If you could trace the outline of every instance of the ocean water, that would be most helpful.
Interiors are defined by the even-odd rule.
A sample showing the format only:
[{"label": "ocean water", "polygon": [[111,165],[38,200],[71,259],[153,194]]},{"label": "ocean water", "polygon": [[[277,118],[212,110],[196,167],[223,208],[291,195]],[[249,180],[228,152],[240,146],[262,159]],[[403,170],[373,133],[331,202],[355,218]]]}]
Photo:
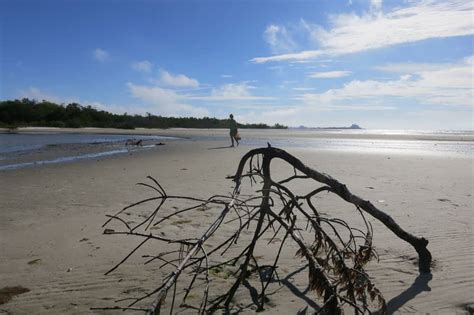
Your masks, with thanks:
[{"label": "ocean water", "polygon": [[[269,142],[273,147],[305,149],[309,150],[324,150],[342,152],[351,152],[369,154],[402,154],[459,157],[474,157],[474,131],[442,130],[431,131],[425,130],[391,130],[357,129],[314,129],[308,128],[302,129],[296,128],[285,130],[275,130],[269,129],[258,131],[259,136],[246,136],[246,130],[240,132],[243,138],[241,144],[245,146],[259,147],[266,146]],[[230,141],[225,137],[224,141]]]},{"label": "ocean water", "polygon": [[297,131],[301,130],[302,132],[307,133],[315,132],[319,133],[340,134],[367,135],[390,135],[397,136],[395,135],[418,136],[447,136],[464,137],[462,136],[470,137],[474,137],[474,131],[470,130],[410,130],[382,129],[327,129],[305,128],[302,129],[296,128],[289,130]]},{"label": "ocean water", "polygon": [[9,152],[28,151],[42,148],[48,146],[66,144],[90,144],[124,142],[129,139],[146,140],[152,140],[177,139],[172,137],[137,135],[104,134],[58,133],[25,133],[17,134],[13,133],[11,134],[0,134],[0,154]]},{"label": "ocean water", "polygon": [[474,141],[420,140],[407,140],[365,139],[343,139],[333,138],[325,139],[299,138],[298,137],[285,139],[278,138],[265,141],[261,139],[247,139],[245,145],[258,146],[266,146],[269,142],[273,147],[292,148],[300,148],[310,150],[318,150],[372,154],[389,154],[422,155],[435,156],[458,157],[474,157]]},{"label": "ocean water", "polygon": [[[155,147],[155,143],[163,141],[170,141],[179,140],[179,138],[173,137],[138,135],[97,134],[83,133],[60,133],[48,132],[46,133],[0,133],[0,170],[11,170],[21,168],[50,164],[70,162],[80,160],[98,158],[129,153],[130,151],[147,150]],[[124,143],[129,139],[140,140],[144,140],[144,145],[139,147],[132,146],[128,147]]]},{"label": "ocean water", "polygon": [[[368,154],[405,154],[474,158],[474,131],[468,131],[378,130],[353,130],[289,129],[287,130],[252,130],[247,137],[245,129],[241,131],[243,138],[241,145],[247,147],[255,147],[266,146],[269,142],[272,146],[290,149],[295,148],[311,150],[327,150],[341,152],[354,152]],[[179,138],[171,137],[139,135],[122,135],[79,133],[50,133],[41,133],[0,134],[0,170],[10,170],[19,168],[97,158],[127,153],[131,150],[148,150],[154,148],[157,142],[179,140]],[[228,136],[215,136],[211,137],[195,136],[192,140],[214,141],[217,147],[229,144]],[[125,141],[129,139],[143,140],[145,145],[141,147],[125,147]]]}]

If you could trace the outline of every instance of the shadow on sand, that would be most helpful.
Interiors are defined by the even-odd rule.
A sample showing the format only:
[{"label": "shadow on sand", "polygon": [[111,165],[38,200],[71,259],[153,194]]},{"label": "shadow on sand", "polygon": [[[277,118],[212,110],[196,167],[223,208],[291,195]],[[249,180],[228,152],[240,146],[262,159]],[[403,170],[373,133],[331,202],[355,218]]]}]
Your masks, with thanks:
[{"label": "shadow on sand", "polygon": [[[304,290],[302,290],[294,285],[292,281],[294,276],[304,271],[307,267],[307,265],[301,267],[289,274],[283,279],[272,279],[270,283],[275,283],[279,282],[282,286],[270,293],[266,293],[267,297],[277,293],[283,286],[290,290],[292,294],[306,303],[306,306],[297,312],[298,315],[305,315],[320,311],[321,306],[317,304],[314,300],[307,296],[309,289],[307,286]],[[387,308],[388,314],[392,314],[398,310],[404,305],[422,292],[431,291],[431,288],[427,285],[432,279],[433,277],[431,273],[419,274],[411,286],[392,299],[387,304]],[[259,300],[259,295],[257,289],[252,286],[246,279],[243,283],[244,287],[248,289],[253,302],[246,305],[236,305],[231,309],[221,309],[223,314],[229,315],[232,314],[238,314],[242,312],[255,311]],[[181,307],[198,310],[198,308],[185,304],[181,305]],[[374,312],[373,315],[380,315],[380,312]],[[262,279],[269,275],[262,274]],[[267,309],[272,306],[266,306]],[[270,301],[266,298],[266,302]]]},{"label": "shadow on sand", "polygon": [[[423,273],[424,274],[419,274],[411,286],[389,301],[387,303],[388,314],[391,314],[398,310],[409,301],[413,299],[419,294],[426,291],[431,291],[431,288],[427,284],[432,280],[433,276],[430,272],[429,274]],[[306,303],[306,306],[296,313],[300,315],[307,314],[311,314],[320,310],[320,306],[312,299],[306,295],[310,289],[307,286],[303,291],[292,283],[292,277],[305,270],[308,266],[304,266],[288,274],[285,278],[280,280],[281,285],[290,290],[292,294]],[[246,281],[242,284],[249,290],[253,303],[244,306],[242,305],[235,307],[232,311],[228,310],[224,310],[223,314],[237,314],[244,311],[255,310],[253,309],[258,303],[258,291]],[[282,288],[280,288],[266,295],[271,296]],[[272,284],[279,281],[276,279],[272,279]],[[379,312],[374,312],[373,315],[379,315]]]},{"label": "shadow on sand", "polygon": [[[431,289],[427,284],[432,280],[433,276],[431,273],[423,273],[419,274],[411,286],[397,296],[388,301],[387,306],[388,313],[391,314],[398,310],[405,304],[409,301],[413,299],[419,294],[425,291],[431,291]],[[378,314],[377,312],[373,314]]]},{"label": "shadow on sand", "polygon": [[[423,273],[418,275],[410,287],[405,290],[398,295],[387,302],[387,306],[388,314],[391,314],[398,310],[409,301],[413,299],[419,294],[426,291],[427,292],[432,291],[428,284],[432,280],[433,276],[431,273]],[[293,276],[305,270],[307,265],[296,270],[285,278],[281,280],[281,284],[286,287],[297,297],[304,301],[307,305],[305,308],[298,312],[298,314],[304,314],[319,310],[320,306],[307,296],[308,288],[302,291],[293,284],[290,280]],[[314,310],[308,310],[308,306],[313,309]],[[372,314],[379,314],[379,312],[375,312]]]},{"label": "shadow on sand", "polygon": [[[306,296],[309,290],[308,286],[303,290],[295,286],[292,282],[292,278],[296,275],[305,270],[308,266],[303,266],[289,274],[283,279],[272,279],[270,283],[275,283],[280,282],[281,286],[274,291],[265,295],[268,297],[274,294],[279,291],[283,286],[290,290],[292,294],[305,302],[308,305],[296,313],[300,315],[307,314],[311,314],[316,311],[320,310],[320,306],[314,301],[310,297]],[[232,310],[228,309],[224,309],[222,314],[230,315],[231,314],[238,314],[242,312],[255,311],[258,304],[259,298],[258,290],[254,287],[247,281],[243,282],[244,287],[248,289],[252,299],[252,303],[245,305],[235,305]],[[269,275],[262,274],[262,278],[265,278]],[[270,306],[265,306],[266,310],[272,307]],[[267,297],[266,301],[267,303],[269,300]]]},{"label": "shadow on sand", "polygon": [[218,147],[208,148],[208,150],[213,150],[224,149],[228,149],[233,147],[231,146],[221,146],[223,147]]}]

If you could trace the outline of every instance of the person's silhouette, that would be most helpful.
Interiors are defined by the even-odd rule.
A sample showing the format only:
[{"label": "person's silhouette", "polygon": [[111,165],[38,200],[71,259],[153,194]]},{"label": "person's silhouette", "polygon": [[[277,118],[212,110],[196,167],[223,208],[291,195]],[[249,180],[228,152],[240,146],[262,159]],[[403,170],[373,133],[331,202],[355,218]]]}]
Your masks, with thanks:
[{"label": "person's silhouette", "polygon": [[239,137],[237,136],[238,134],[238,127],[237,123],[234,119],[233,113],[232,115],[231,113],[229,117],[230,119],[230,123],[229,125],[230,129],[231,147],[234,147],[234,139],[237,144],[237,147],[239,144]]}]

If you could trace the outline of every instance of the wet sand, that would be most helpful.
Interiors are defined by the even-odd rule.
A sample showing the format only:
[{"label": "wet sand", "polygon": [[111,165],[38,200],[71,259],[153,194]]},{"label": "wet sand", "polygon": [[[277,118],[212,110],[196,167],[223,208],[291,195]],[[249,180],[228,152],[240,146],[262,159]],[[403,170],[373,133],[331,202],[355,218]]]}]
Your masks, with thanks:
[{"label": "wet sand", "polygon": [[[446,133],[419,132],[415,131],[411,132],[397,131],[375,131],[360,129],[258,129],[244,129],[240,132],[249,138],[277,139],[282,138],[304,138],[327,139],[364,139],[409,140],[446,141],[474,141],[474,134],[462,132]],[[41,127],[26,127],[17,129],[11,132],[22,133],[55,132],[68,133],[90,133],[113,134],[146,135],[152,135],[191,138],[192,137],[207,137],[214,138],[219,137],[224,137],[228,138],[229,132],[227,129],[203,129],[181,128],[159,129],[138,128],[134,129],[92,128],[63,128]],[[4,128],[0,128],[0,132],[6,133],[11,131]]]}]

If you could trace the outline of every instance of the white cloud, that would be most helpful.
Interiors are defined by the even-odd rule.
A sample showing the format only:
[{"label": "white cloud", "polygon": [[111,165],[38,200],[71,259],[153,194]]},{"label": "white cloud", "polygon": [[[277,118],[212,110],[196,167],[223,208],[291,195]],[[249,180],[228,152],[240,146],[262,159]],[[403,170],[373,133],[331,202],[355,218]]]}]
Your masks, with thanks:
[{"label": "white cloud", "polygon": [[[144,106],[151,108],[147,111],[166,116],[190,116],[201,117],[210,115],[209,110],[201,106],[196,106],[195,102],[219,102],[220,107],[234,107],[240,110],[247,106],[252,107],[256,105],[248,102],[259,100],[259,101],[273,99],[273,98],[252,95],[251,90],[256,88],[252,86],[247,82],[240,82],[242,83],[225,84],[217,88],[212,89],[204,94],[194,95],[185,94],[183,90],[179,90],[157,86],[147,86],[131,83],[127,83],[127,87],[132,97],[136,98],[142,101]],[[241,102],[237,107],[235,101]]]},{"label": "white cloud", "polygon": [[184,88],[188,87],[191,88],[195,88],[199,87],[199,82],[195,79],[190,78],[186,76],[183,74],[175,74],[177,75],[172,74],[167,71],[161,69],[160,74],[160,80],[159,82],[164,85],[171,87],[180,88]]},{"label": "white cloud", "polygon": [[258,121],[272,125],[278,122],[290,126],[298,126],[302,125],[309,126],[348,126],[352,123],[358,123],[365,127],[367,126],[366,121],[362,119],[363,117],[384,115],[387,112],[398,112],[395,107],[384,105],[379,106],[359,104],[332,106],[334,105],[314,106],[306,104],[295,104],[292,105],[260,109],[262,108],[251,109],[247,112],[239,115],[239,121],[246,122],[254,122]]},{"label": "white cloud", "polygon": [[263,108],[265,109],[257,108],[248,110],[246,113],[239,114],[238,121],[245,123],[253,123],[257,122],[272,125],[278,122],[279,123],[289,124],[291,126],[298,126],[302,124],[302,117],[304,117],[304,111],[297,107],[291,106],[285,106],[287,107],[273,109],[269,108]]},{"label": "white cloud", "polygon": [[[326,30],[322,27],[307,24],[306,30],[319,46],[318,50],[308,50],[296,53],[254,58],[250,61],[258,63],[273,61],[291,61],[313,59],[325,55],[337,55],[354,53],[399,44],[415,42],[433,38],[440,38],[470,35],[474,34],[474,24],[473,13],[474,4],[470,1],[442,1],[420,1],[413,5],[402,8],[396,8],[389,12],[372,11],[359,15],[354,13],[329,16],[330,28]],[[377,0],[373,5],[377,6]]]},{"label": "white cloud", "polygon": [[469,35],[474,33],[473,4],[469,1],[442,1],[437,3],[426,2],[410,7],[397,9],[387,14],[379,13],[371,15],[360,16],[353,14],[335,16],[331,20],[333,28],[328,31],[321,29],[317,30],[315,34],[317,40],[321,43],[325,50],[335,54],[355,52],[397,44],[417,41],[434,38]]},{"label": "white cloud", "polygon": [[408,73],[415,73],[440,70],[445,68],[447,64],[425,63],[396,63],[394,64],[387,64],[380,66],[375,67],[375,69],[388,72],[405,74]]},{"label": "white cloud", "polygon": [[370,6],[372,10],[380,10],[382,6],[382,2],[384,1],[380,0],[370,0]]},{"label": "white cloud", "polygon": [[291,53],[278,55],[267,57],[258,57],[251,59],[252,62],[259,63],[263,63],[273,61],[298,61],[317,58],[325,54],[325,52],[320,50],[305,50],[307,51],[303,51],[296,53]]},{"label": "white cloud", "polygon": [[349,71],[330,71],[326,72],[314,72],[309,74],[308,77],[313,78],[336,78],[345,77],[351,75],[351,72]]},{"label": "white cloud", "polygon": [[188,116],[201,117],[210,115],[207,109],[200,107],[196,107],[185,103],[187,97],[184,97],[172,90],[154,86],[148,86],[136,85],[132,83],[127,83],[127,86],[133,97],[140,99],[145,103],[153,106],[153,112],[159,115],[170,116]]},{"label": "white cloud", "polygon": [[242,83],[236,84],[231,83],[229,84],[225,84],[218,88],[212,90],[211,95],[215,97],[221,98],[225,98],[236,99],[243,97],[245,98],[250,96],[250,89],[254,88],[246,83]]},{"label": "white cloud", "polygon": [[222,73],[221,78],[232,78],[233,76],[229,74],[223,74]]},{"label": "white cloud", "polygon": [[132,68],[133,69],[137,71],[147,73],[151,72],[153,65],[152,63],[146,60],[141,61],[133,62],[131,66]]},{"label": "white cloud", "polygon": [[473,71],[472,57],[468,57],[458,63],[448,64],[437,64],[430,67],[425,64],[418,65],[414,64],[389,65],[382,68],[388,71],[395,69],[397,70],[402,69],[411,71],[402,75],[397,79],[385,81],[369,80],[364,81],[354,80],[337,89],[331,89],[323,93],[309,93],[301,95],[300,99],[309,104],[336,104],[345,101],[351,101],[364,100],[368,102],[375,100],[380,100],[386,98],[409,99],[414,99],[420,104],[444,105],[457,106],[474,106],[474,89],[473,84],[474,76]]},{"label": "white cloud", "polygon": [[264,39],[269,45],[273,53],[278,53],[289,52],[295,49],[296,45],[286,27],[274,25],[272,24],[267,27],[263,35]]},{"label": "white cloud", "polygon": [[191,95],[185,96],[189,99],[199,100],[214,101],[242,101],[265,100],[272,100],[272,97],[258,96],[253,95],[250,90],[255,89],[255,87],[250,85],[246,82],[239,83],[232,83],[221,85],[220,87],[212,89],[210,95],[200,96],[195,96]]},{"label": "white cloud", "polygon": [[35,87],[29,87],[28,89],[19,91],[19,98],[25,98],[34,99],[38,101],[42,101],[44,100],[56,103],[57,104],[62,104],[77,103],[83,106],[91,106],[97,109],[104,110],[113,113],[122,114],[126,112],[136,114],[146,114],[146,108],[130,105],[124,105],[112,104],[104,103],[96,101],[92,101],[76,98],[78,97],[63,97],[50,93],[46,93],[39,88]]},{"label": "white cloud", "polygon": [[109,60],[110,59],[110,55],[106,50],[99,48],[98,48],[93,51],[93,56],[97,61],[104,62]]},{"label": "white cloud", "polygon": [[132,95],[133,96],[149,102],[156,103],[174,103],[178,102],[181,98],[175,91],[158,87],[153,87],[138,85],[131,83],[127,83],[127,87],[128,87]]},{"label": "white cloud", "polygon": [[56,103],[62,103],[63,101],[61,97],[47,93],[46,93],[39,88],[35,87],[29,87],[28,89],[19,91],[20,98],[26,98],[33,99],[38,101],[42,101],[44,100]]},{"label": "white cloud", "polygon": [[375,69],[388,72],[405,74],[410,73],[418,73],[441,70],[449,68],[457,67],[461,65],[469,65],[474,66],[474,55],[464,58],[456,63],[400,63],[388,64],[380,66],[375,67]]},{"label": "white cloud", "polygon": [[298,91],[308,91],[313,90],[316,88],[306,87],[296,87],[292,88],[293,90]]}]

